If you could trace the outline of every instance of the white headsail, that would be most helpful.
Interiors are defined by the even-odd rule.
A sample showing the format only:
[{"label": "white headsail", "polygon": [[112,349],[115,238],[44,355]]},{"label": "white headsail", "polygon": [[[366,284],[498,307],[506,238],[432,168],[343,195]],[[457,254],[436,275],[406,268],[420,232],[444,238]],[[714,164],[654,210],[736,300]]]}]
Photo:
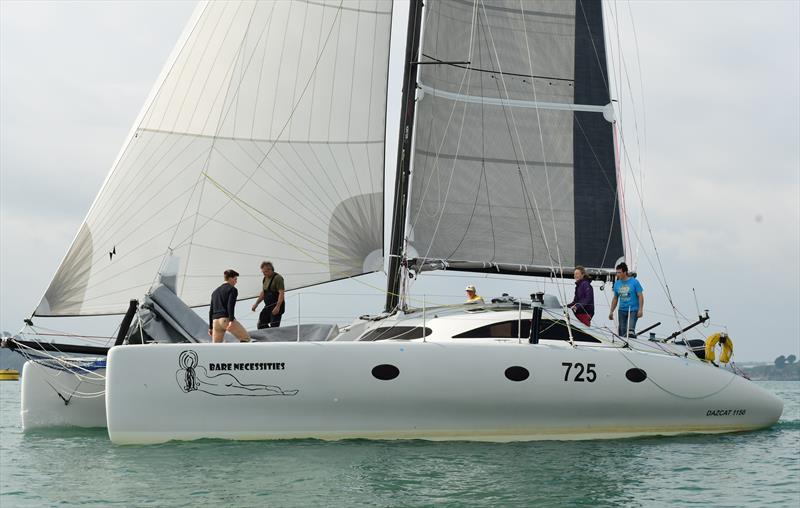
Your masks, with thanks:
[{"label": "white headsail", "polygon": [[392,3],[379,0],[295,0],[278,2],[212,2],[201,4],[156,87],[34,315],[93,315],[125,312],[128,300],[146,293],[170,253],[181,260],[176,282],[179,296],[190,306],[207,304],[209,294],[227,267],[241,271],[240,296],[255,296],[260,289],[259,261],[270,258],[292,289],[381,269],[381,262],[366,267],[365,260],[382,256],[382,220],[385,116]]}]

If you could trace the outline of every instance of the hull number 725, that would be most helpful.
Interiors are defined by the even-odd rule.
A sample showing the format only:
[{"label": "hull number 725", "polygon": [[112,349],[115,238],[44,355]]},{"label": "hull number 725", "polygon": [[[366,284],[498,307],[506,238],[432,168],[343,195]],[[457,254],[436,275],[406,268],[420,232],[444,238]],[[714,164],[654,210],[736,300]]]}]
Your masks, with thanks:
[{"label": "hull number 725", "polygon": [[596,378],[595,364],[589,362],[584,368],[584,364],[580,363],[562,362],[562,366],[566,367],[564,377],[564,381],[566,382],[570,381],[570,373],[574,367],[574,377],[571,381],[576,382],[594,382]]}]

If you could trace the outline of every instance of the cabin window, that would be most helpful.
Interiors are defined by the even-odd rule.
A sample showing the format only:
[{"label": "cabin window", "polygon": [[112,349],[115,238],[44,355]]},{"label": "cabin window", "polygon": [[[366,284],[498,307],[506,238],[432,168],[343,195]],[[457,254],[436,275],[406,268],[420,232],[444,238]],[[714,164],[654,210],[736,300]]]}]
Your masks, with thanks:
[{"label": "cabin window", "polygon": [[[521,333],[517,332],[521,320],[512,320],[488,325],[455,335],[454,338],[528,338],[530,334],[531,319],[523,319],[521,322]],[[569,332],[565,322],[561,320],[542,319],[540,326],[540,340],[569,340]],[[573,340],[583,342],[599,343],[600,341],[594,337],[574,327],[572,329]]]},{"label": "cabin window", "polygon": [[394,327],[382,327],[371,330],[363,335],[357,340],[361,341],[398,340],[408,340],[422,338],[431,334],[432,330],[428,328],[404,326],[396,326]]},{"label": "cabin window", "polygon": [[[555,320],[543,319],[540,326],[540,339],[549,340],[560,340],[569,341],[569,331],[565,321],[561,320]],[[600,343],[601,341],[590,335],[572,326],[573,341]]]},{"label": "cabin window", "polygon": [[[454,338],[518,338],[518,320],[510,321],[495,323],[454,335]],[[522,320],[522,338],[528,338],[530,327],[530,319],[526,320]]]}]

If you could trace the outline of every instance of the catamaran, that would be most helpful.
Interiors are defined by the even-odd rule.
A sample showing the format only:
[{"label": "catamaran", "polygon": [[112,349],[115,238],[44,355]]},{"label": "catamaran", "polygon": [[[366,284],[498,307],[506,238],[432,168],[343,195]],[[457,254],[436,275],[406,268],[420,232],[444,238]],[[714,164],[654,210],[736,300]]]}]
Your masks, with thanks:
[{"label": "catamaran", "polygon": [[[580,264],[598,281],[611,281],[616,263],[629,257],[618,181],[620,145],[607,67],[603,13],[600,1],[434,0],[409,2],[396,170],[384,310],[346,325],[306,324],[250,332],[254,342],[209,344],[208,323],[192,309],[205,305],[225,268],[256,265],[267,257],[278,260],[290,291],[383,269],[384,177],[388,83],[392,3],[378,0],[298,0],[290,2],[201,2],[182,36],[33,317],[125,314],[111,347],[78,346],[9,339],[3,343],[29,356],[22,373],[22,420],[25,430],[66,425],[106,427],[114,443],[156,443],[174,439],[389,438],[493,440],[569,439],[748,430],[774,425],[782,413],[782,401],[738,373],[712,364],[713,343],[688,340],[680,332],[650,341],[579,323],[557,297],[536,292],[460,305],[432,305],[414,300],[409,285],[433,269],[555,279],[569,277]],[[238,288],[243,299],[257,296],[261,278],[242,276]],[[96,355],[83,361],[51,351]]]}]

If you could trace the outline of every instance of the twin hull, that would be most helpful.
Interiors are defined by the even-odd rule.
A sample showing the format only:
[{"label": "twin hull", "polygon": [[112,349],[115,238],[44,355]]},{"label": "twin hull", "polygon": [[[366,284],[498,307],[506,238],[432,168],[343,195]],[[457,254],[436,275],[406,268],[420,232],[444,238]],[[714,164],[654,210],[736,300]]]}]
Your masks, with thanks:
[{"label": "twin hull", "polygon": [[153,443],[204,438],[247,439],[301,438],[404,438],[508,441],[512,440],[592,438],[692,432],[721,432],[761,428],[777,422],[784,404],[773,395],[739,376],[694,360],[615,348],[532,345],[512,343],[358,342],[153,345],[114,347],[108,357],[106,400],[108,433],[114,443]]},{"label": "twin hull", "polygon": [[25,431],[64,426],[89,427],[106,427],[105,386],[103,379],[106,369],[100,369],[80,375],[76,375],[70,372],[54,369],[33,361],[27,361],[23,366],[21,378],[21,418],[22,426]]}]

